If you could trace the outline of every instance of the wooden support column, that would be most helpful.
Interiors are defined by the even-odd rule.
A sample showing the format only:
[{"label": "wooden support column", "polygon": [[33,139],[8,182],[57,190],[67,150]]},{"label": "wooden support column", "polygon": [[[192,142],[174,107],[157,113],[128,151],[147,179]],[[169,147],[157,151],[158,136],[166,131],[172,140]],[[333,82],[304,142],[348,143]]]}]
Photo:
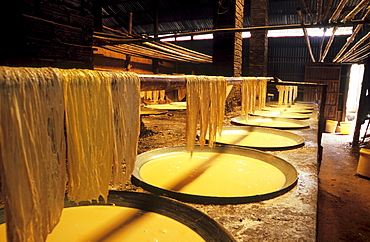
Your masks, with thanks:
[{"label": "wooden support column", "polygon": [[[213,46],[213,57],[214,75],[233,76],[241,76],[242,70],[242,40],[241,33],[237,32],[233,33],[224,33],[218,32],[214,33]],[[233,28],[243,28],[244,6],[244,0],[234,0],[229,2],[225,1],[217,2],[214,7],[214,29]]]},{"label": "wooden support column", "polygon": [[[128,71],[130,71],[131,67],[131,55],[129,54],[126,55],[125,65],[125,69]],[[130,12],[128,18],[129,18],[128,25],[128,34],[132,34],[132,30],[133,14],[134,13]]]},{"label": "wooden support column", "polygon": [[[268,49],[268,45],[267,30],[257,30],[255,31],[251,31],[250,45],[249,50],[249,67],[248,76],[267,76]],[[268,0],[251,0],[251,9],[250,13],[251,23],[251,27],[266,26],[268,25]]]},{"label": "wooden support column", "polygon": [[[158,28],[159,24],[158,7],[158,1],[156,1],[156,4],[154,14],[154,21],[155,19],[154,26],[154,37],[158,37]],[[154,74],[158,74],[159,72],[159,60],[155,58],[153,58],[152,61],[152,71]]]}]

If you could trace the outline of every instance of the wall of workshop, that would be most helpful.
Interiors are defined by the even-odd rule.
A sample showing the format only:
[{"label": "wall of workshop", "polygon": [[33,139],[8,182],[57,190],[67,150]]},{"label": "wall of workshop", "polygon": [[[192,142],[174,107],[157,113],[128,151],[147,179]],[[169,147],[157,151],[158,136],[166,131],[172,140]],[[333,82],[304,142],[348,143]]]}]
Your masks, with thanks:
[{"label": "wall of workshop", "polygon": [[21,66],[49,66],[63,68],[92,68],[92,47],[94,24],[94,18],[92,14],[93,8],[92,1],[80,0],[47,0],[43,1],[35,0],[15,0],[13,1],[4,1],[0,10],[0,25],[4,35],[0,39],[3,48],[0,60],[0,65]]}]

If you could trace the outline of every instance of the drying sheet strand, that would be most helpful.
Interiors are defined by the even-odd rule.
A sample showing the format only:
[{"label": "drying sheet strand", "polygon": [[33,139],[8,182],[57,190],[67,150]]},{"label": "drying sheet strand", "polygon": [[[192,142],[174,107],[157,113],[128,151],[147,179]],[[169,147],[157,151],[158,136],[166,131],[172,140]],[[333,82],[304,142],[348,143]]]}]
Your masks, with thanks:
[{"label": "drying sheet strand", "polygon": [[118,190],[123,190],[125,185],[129,180],[134,169],[137,153],[138,141],[140,129],[140,80],[137,74],[126,72],[107,72],[106,74],[110,77],[112,85],[112,95],[114,114],[115,145],[114,146],[115,150],[114,155],[113,172],[112,176],[111,189]]},{"label": "drying sheet strand", "polygon": [[279,93],[278,96],[278,105],[283,105],[294,104],[294,102],[298,96],[298,86],[292,86],[280,85],[276,85],[276,87]]},{"label": "drying sheet strand", "polygon": [[69,169],[76,169],[69,171],[70,177],[68,195],[71,200],[78,202],[96,200],[102,196],[106,202],[109,184],[111,189],[122,190],[132,173],[136,159],[138,138],[140,130],[140,79],[136,74],[125,72],[103,72],[83,70],[65,70],[66,83],[65,88],[66,98],[66,120],[68,147],[68,155]]},{"label": "drying sheet strand", "polygon": [[140,97],[145,101],[153,103],[151,104],[164,103],[166,94],[165,95],[165,90],[156,90],[152,91],[141,91],[140,93]]},{"label": "drying sheet strand", "polygon": [[188,151],[193,152],[194,147],[197,134],[198,122],[199,120],[199,143],[201,148],[204,147],[206,140],[206,134],[209,138],[209,146],[213,147],[216,141],[216,133],[221,134],[224,116],[226,95],[226,78],[222,77],[192,76],[186,76],[187,88],[187,110],[186,133],[186,145]]},{"label": "drying sheet strand", "polygon": [[[53,68],[24,68],[0,67],[0,83],[1,87],[0,106],[0,173],[4,198],[8,241],[45,241],[47,236],[58,222],[63,208],[68,176],[68,198],[76,202],[98,200],[101,195],[106,202],[110,181],[114,188],[119,189],[128,181],[135,164],[140,124],[140,81],[137,74],[126,72],[103,72],[87,70],[65,70]],[[66,152],[68,155],[68,167],[66,163]],[[68,143],[66,151],[66,139]]]},{"label": "drying sheet strand", "polygon": [[[201,80],[199,76],[192,76],[194,77],[187,76],[187,95],[186,99],[187,103],[186,116],[186,145],[188,151],[192,152],[195,144],[195,140],[197,133],[197,127],[200,110],[203,110],[203,103],[200,102],[200,98],[202,95],[201,90],[200,86]],[[208,123],[200,122],[204,125],[200,127],[201,131],[203,130],[207,130]],[[205,139],[202,132],[200,136],[201,145],[205,143]],[[203,117],[207,114],[203,113]],[[208,110],[210,109],[206,109],[206,111]]]},{"label": "drying sheet strand", "polygon": [[0,67],[0,83],[1,87],[0,104],[0,169],[5,206],[7,241],[44,241],[47,235],[54,227],[58,223],[64,203],[66,181],[65,160],[65,143],[63,117],[63,93],[61,75],[57,69],[47,68],[18,68]]},{"label": "drying sheet strand", "polygon": [[113,138],[113,119],[110,80],[107,76],[100,72],[85,70],[75,70],[61,70],[64,76],[65,108],[66,122],[68,165],[68,195],[69,199],[76,202],[98,200],[101,195],[106,202],[108,192],[108,188],[111,175],[114,145]]},{"label": "drying sheet strand", "polygon": [[[257,110],[261,110],[266,105],[267,83],[267,78],[261,77],[243,77],[242,80],[241,88],[242,98],[242,112],[245,116],[247,121],[248,120],[248,116],[251,112],[252,114]],[[258,97],[258,102],[257,100]]]}]

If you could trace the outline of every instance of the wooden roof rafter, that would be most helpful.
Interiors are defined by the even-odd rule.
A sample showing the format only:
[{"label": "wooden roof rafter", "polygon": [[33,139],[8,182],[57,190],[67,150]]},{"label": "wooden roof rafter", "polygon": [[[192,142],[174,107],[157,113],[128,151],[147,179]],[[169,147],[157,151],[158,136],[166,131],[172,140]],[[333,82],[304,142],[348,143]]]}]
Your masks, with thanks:
[{"label": "wooden roof rafter", "polygon": [[122,32],[105,27],[102,28],[111,33],[94,32],[94,46],[103,48],[115,52],[123,54],[148,58],[177,62],[200,63],[212,63],[212,56],[179,46],[172,43],[156,41],[149,37],[123,33]]}]

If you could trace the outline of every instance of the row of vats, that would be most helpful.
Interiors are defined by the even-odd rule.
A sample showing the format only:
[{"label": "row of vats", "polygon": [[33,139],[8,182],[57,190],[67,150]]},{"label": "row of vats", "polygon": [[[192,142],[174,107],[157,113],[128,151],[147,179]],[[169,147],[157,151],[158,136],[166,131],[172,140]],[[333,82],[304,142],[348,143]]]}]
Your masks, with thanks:
[{"label": "row of vats", "polygon": [[[233,153],[253,157],[278,166],[278,162],[265,153],[261,152],[254,153],[254,149],[265,151],[293,149],[304,146],[305,140],[299,135],[288,131],[290,130],[303,129],[309,128],[309,124],[303,120],[310,119],[314,108],[316,108],[316,104],[305,103],[293,105],[293,104],[278,105],[273,104],[251,114],[233,118],[229,121],[234,126],[224,126],[221,133],[217,136],[216,141],[219,146],[218,148],[204,149],[198,147],[197,152],[194,156],[200,155],[203,152],[216,152],[218,155],[224,153]],[[168,148],[158,149],[139,155],[133,179],[134,183],[161,194],[171,194],[176,198],[181,189],[168,187],[161,181],[157,184],[148,184],[141,176],[140,168],[147,163],[156,163],[161,166],[161,169],[155,171],[159,177],[165,177],[173,169],[165,166],[173,166],[170,162],[165,165],[166,161],[153,161],[159,156],[188,153],[184,147],[166,147]],[[266,194],[263,193],[259,194],[246,195],[240,191],[232,196],[223,196],[218,193],[213,194],[203,197],[196,197],[200,194],[192,194],[188,197],[186,193],[181,195],[182,199],[191,203],[193,197],[194,201],[201,203],[221,203],[234,203],[253,201],[263,198]],[[167,107],[172,110],[181,110],[186,109],[186,101],[181,105],[177,102],[172,105],[168,104],[147,105],[153,110],[153,115],[167,113],[163,110]],[[297,176],[294,167],[288,167],[280,164],[280,168],[286,176],[294,174],[295,179],[291,179],[277,190],[284,190],[296,183]],[[195,181],[187,177],[183,177],[183,181],[178,177],[182,175],[180,172],[172,178],[181,184],[185,182],[189,183]],[[193,167],[191,171],[187,171],[189,176],[194,176],[199,179],[197,172],[198,167]],[[228,183],[225,172],[218,180],[221,183]],[[209,188],[217,185],[211,183],[204,186]],[[189,157],[173,158],[185,160],[193,158]],[[211,167],[207,166],[201,173],[205,173]],[[150,109],[145,109],[146,115],[150,114]],[[211,163],[212,157],[207,157],[207,162]],[[277,191],[269,191],[268,194],[272,193],[276,193]],[[162,110],[157,114],[156,109]],[[237,174],[235,169],[231,173]],[[221,194],[222,186],[219,184]],[[280,161],[280,163],[286,163],[286,161]],[[182,184],[183,187],[190,184]],[[178,166],[180,161],[176,160]],[[204,191],[200,193],[209,194]],[[166,181],[168,184],[172,181]],[[198,165],[201,167],[202,163]]]},{"label": "row of vats", "polygon": [[[279,110],[273,112],[274,116],[266,117],[261,112],[247,118],[239,117],[232,121],[239,126],[224,127],[225,133],[221,136],[233,138],[220,142],[219,146],[212,148],[195,149],[192,158],[205,154],[213,156],[204,158],[212,161],[214,155],[230,154],[239,157],[258,160],[264,167],[268,166],[277,169],[284,177],[283,183],[278,189],[262,193],[223,195],[184,193],[179,188],[188,186],[189,181],[199,177],[197,172],[204,173],[209,169],[209,162],[206,162],[206,167],[197,167],[190,180],[184,179],[177,180],[174,191],[151,184],[141,177],[141,168],[154,159],[171,155],[183,154],[188,155],[184,147],[169,147],[151,151],[142,154],[137,158],[137,162],[133,176],[133,183],[140,186],[149,191],[174,198],[178,200],[191,203],[205,214],[194,211],[197,215],[196,223],[188,222],[189,217],[184,218],[184,213],[176,217],[183,217],[179,219],[174,216],[169,216],[187,225],[197,232],[207,241],[226,241],[238,240],[243,241],[254,233],[252,228],[246,225],[246,222],[250,223],[251,219],[259,225],[254,228],[267,225],[261,222],[263,216],[254,220],[250,217],[246,216],[245,212],[253,212],[249,215],[254,216],[273,207],[278,217],[283,214],[293,216],[287,220],[276,219],[287,222],[293,219],[302,219],[293,214],[309,211],[310,228],[300,233],[293,235],[302,238],[311,238],[314,231],[315,212],[312,206],[315,202],[316,180],[315,172],[317,149],[316,140],[318,132],[316,128],[317,122],[315,113],[305,116],[306,123],[296,118],[282,118],[282,122],[290,123],[295,131],[291,132],[278,130],[280,128],[285,129],[290,127],[270,127],[281,118],[276,117],[277,112],[282,114],[282,106],[275,107],[271,105],[270,108]],[[111,192],[107,202],[119,205],[123,204],[129,207],[147,210],[163,214],[163,204],[154,202],[163,198],[153,195],[150,200],[140,201],[143,197],[148,196],[139,193],[131,194],[118,192]],[[286,138],[294,143],[287,146],[281,145],[276,145],[277,141],[271,141],[273,145],[261,144],[256,146],[253,142],[245,145],[244,138],[252,137],[256,132],[258,139],[267,140],[269,136]],[[154,77],[150,77],[141,82],[155,81],[156,85],[169,85],[161,81]],[[137,196],[137,201],[125,202],[127,196]],[[287,230],[274,237],[279,238],[286,235],[292,236]],[[185,207],[182,203],[171,202],[176,207]],[[240,216],[238,226],[231,218]],[[220,204],[215,211],[213,205],[200,205],[203,204]],[[226,184],[222,179],[217,178],[219,185]],[[271,153],[262,152],[254,149],[271,150]],[[212,225],[217,233],[213,233],[208,227]],[[238,78],[231,78],[230,82],[238,82]],[[193,211],[192,207],[186,207],[184,211]],[[255,121],[260,123],[250,125],[248,121]],[[219,164],[225,173],[229,165],[223,167]],[[277,230],[277,224],[268,223]],[[216,223],[212,222],[212,218],[223,226],[223,228]],[[303,158],[304,162],[297,161],[297,157]],[[223,223],[219,216],[226,216]],[[229,176],[233,179],[234,169]],[[302,227],[302,223],[296,223],[296,226]],[[206,225],[202,225],[203,221],[208,221]],[[236,226],[243,229],[232,229]],[[238,160],[238,164],[246,161]],[[167,173],[159,176],[166,177]],[[297,115],[294,111],[290,115]],[[271,227],[269,232],[275,231]],[[307,139],[309,145],[305,146]],[[172,213],[167,211],[164,215]],[[234,234],[239,233],[243,230],[243,234]],[[255,126],[267,126],[268,128]],[[209,235],[204,231],[210,231]],[[217,210],[218,216],[214,215]],[[172,82],[169,77],[167,81]],[[181,84],[177,83],[171,87]],[[131,219],[137,220],[135,216]],[[208,228],[202,230],[203,226]],[[214,187],[212,184],[207,187]],[[262,111],[272,111],[267,109]],[[67,201],[66,206],[70,206]]]},{"label": "row of vats", "polygon": [[[282,104],[270,102],[268,106],[247,116],[243,115],[229,119],[230,126],[224,126],[221,136],[217,142],[218,146],[214,148],[196,148],[194,156],[201,156],[210,152],[218,154],[216,156],[223,154],[239,155],[245,157],[258,159],[279,169],[285,175],[285,184],[276,190],[264,193],[249,195],[242,194],[242,190],[238,189],[241,193],[230,195],[220,195],[216,189],[211,189],[215,194],[206,194],[203,190],[198,193],[186,188],[191,183],[195,181],[212,169],[209,165],[204,169],[204,163],[200,162],[194,172],[188,172],[185,176],[181,174],[172,178],[172,182],[167,180],[168,186],[163,182],[156,183],[156,179],[148,178],[141,169],[145,170],[147,165],[156,164],[162,168],[155,170],[157,177],[170,177],[168,167],[164,166],[163,158],[170,157],[196,163],[195,159],[189,161],[187,157],[175,158],[187,153],[185,147],[180,146],[159,148],[143,153],[138,156],[136,167],[133,175],[132,182],[146,191],[176,199],[190,204],[204,211],[223,225],[236,240],[241,241],[253,238],[244,235],[240,236],[241,231],[251,229],[238,227],[225,217],[236,216],[235,212],[230,212],[230,206],[234,206],[236,210],[242,207],[248,208],[254,204],[262,205],[264,200],[271,203],[261,210],[268,209],[272,204],[277,207],[280,201],[274,204],[274,199],[290,190],[300,183],[315,184],[317,179],[313,177],[298,182],[298,177],[308,176],[299,172],[295,168],[302,166],[297,160],[291,160],[295,155],[296,150],[299,157],[302,151],[311,157],[304,157],[312,162],[309,166],[311,171],[311,175],[315,174],[317,151],[316,141],[317,135],[317,103],[294,102]],[[171,104],[160,104],[148,105],[143,109],[149,116],[151,110],[153,120],[157,114],[164,115],[168,112],[183,112],[186,107],[186,102],[175,102]],[[222,175],[217,181],[213,180],[207,184],[206,180],[200,181],[207,191],[211,187],[219,187],[221,193],[225,191],[224,183],[231,183],[227,173],[227,168],[223,167]],[[304,236],[299,233],[291,237],[314,240],[315,224],[310,221],[309,226],[305,225]],[[316,201],[315,194],[317,189],[311,186],[306,189],[310,190],[307,195],[315,197],[310,201],[306,200],[309,204],[312,215],[311,219],[315,220],[315,205]],[[302,230],[301,222],[279,235],[275,235],[274,239],[284,238],[289,230]],[[233,180],[238,180],[238,173],[236,168],[232,172]],[[246,217],[242,218],[249,209],[239,214],[242,222]],[[290,158],[284,159],[278,157],[284,153]],[[254,235],[254,239],[261,238],[262,235]],[[290,202],[295,203],[295,194]],[[212,163],[212,157],[207,157],[209,162]],[[308,147],[304,147],[307,137]],[[180,160],[176,160],[176,164],[180,166]],[[276,227],[275,223],[266,227]],[[218,204],[220,206],[215,209],[214,204]],[[286,196],[292,196],[296,191]],[[221,166],[215,162],[214,166]],[[273,155],[276,151],[279,156]],[[298,215],[295,219],[301,220]],[[162,113],[156,113],[159,109]],[[232,162],[228,165],[232,167]]]},{"label": "row of vats", "polygon": [[[238,241],[244,241],[250,239],[260,240],[267,234],[271,234],[273,239],[292,239],[303,238],[314,241],[315,235],[316,204],[317,145],[317,106],[306,106],[311,104],[302,103],[300,107],[296,106],[284,107],[285,113],[289,113],[294,116],[299,110],[307,116],[302,120],[296,118],[282,118],[276,117],[276,111],[281,112],[281,108],[270,103],[266,111],[275,110],[275,117],[268,117],[257,115],[248,117],[248,125],[245,116],[240,116],[229,119],[230,126],[224,127],[225,134],[231,133],[234,139],[230,142],[219,142],[219,146],[213,152],[237,154],[252,157],[256,157],[276,165],[285,172],[287,179],[286,183],[280,190],[266,194],[262,194],[254,196],[202,196],[179,191],[177,187],[173,189],[164,188],[147,181],[140,174],[140,168],[146,164],[155,161],[156,157],[161,157],[184,152],[184,147],[166,147],[152,150],[141,154],[138,158],[138,163],[134,173],[133,183],[150,192],[166,196],[189,204],[204,212],[219,223]],[[265,146],[261,145],[257,146],[232,143],[236,140],[240,142],[240,136],[248,137],[249,132],[254,132],[260,135],[283,136],[289,137],[297,143],[288,147],[279,146],[275,141],[275,147],[269,146],[265,141]],[[148,125],[152,122],[158,125],[157,119],[163,122],[159,115],[154,114],[147,117]],[[173,107],[169,113],[185,112],[183,109]],[[272,217],[266,219],[266,213],[269,209]],[[286,221],[282,224],[280,217],[285,217]],[[282,226],[280,232],[277,231],[277,225]],[[153,106],[162,111],[159,105]],[[208,148],[201,152],[210,152]],[[184,179],[187,183],[193,179]],[[260,217],[255,220],[250,217]],[[286,218],[288,212],[289,219]]]}]

